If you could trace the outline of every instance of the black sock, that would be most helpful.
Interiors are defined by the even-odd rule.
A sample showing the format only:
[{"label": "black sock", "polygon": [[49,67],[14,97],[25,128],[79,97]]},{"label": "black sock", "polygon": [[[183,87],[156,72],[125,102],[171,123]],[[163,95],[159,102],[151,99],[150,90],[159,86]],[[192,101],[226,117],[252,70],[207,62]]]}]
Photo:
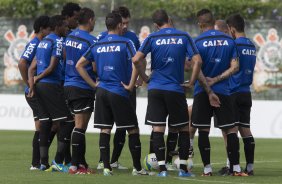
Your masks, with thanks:
[{"label": "black sock", "polygon": [[48,166],[49,164],[49,153],[48,155],[49,149],[49,144],[50,146],[49,139],[50,132],[51,130],[52,122],[48,121],[44,121],[46,122],[40,122],[40,129],[39,138],[40,152],[40,156],[41,164]]},{"label": "black sock", "polygon": [[50,147],[52,143],[54,138],[57,133],[57,131],[51,131],[49,135],[49,139],[48,143],[49,141],[49,145]]},{"label": "black sock", "polygon": [[154,153],[153,139],[153,132],[152,130],[150,137],[150,141],[149,145],[150,143],[149,147],[150,145],[149,150],[149,154]]},{"label": "black sock", "polygon": [[234,165],[238,165],[239,163],[239,156],[240,158],[239,151],[239,141],[238,137],[236,133],[229,133],[231,134],[227,134],[227,146],[228,156],[230,163],[230,167]]},{"label": "black sock", "polygon": [[39,131],[36,131],[35,130],[33,139],[32,144],[33,149],[32,152],[32,166],[37,167],[40,165],[40,153],[39,138]]},{"label": "black sock", "polygon": [[142,169],[140,160],[141,158],[141,147],[140,136],[138,132],[137,134],[133,134],[129,135],[129,147],[131,154],[133,162],[133,165],[136,170],[137,168],[137,171],[140,171]]},{"label": "black sock", "polygon": [[164,139],[164,133],[160,132],[153,132],[153,143],[154,149],[158,162],[160,168],[160,172],[165,171],[167,171],[165,164],[165,151],[166,151]]},{"label": "black sock", "polygon": [[177,145],[178,133],[170,132],[168,132],[168,134],[166,142],[166,148],[167,146],[166,155],[166,163],[172,163],[172,157],[170,153],[173,151],[175,151],[176,145]]},{"label": "black sock", "polygon": [[204,166],[208,165],[209,163],[210,165],[210,148],[211,150],[210,145],[209,136],[209,132],[199,130],[201,131],[197,132],[199,133],[198,141],[198,145],[202,160]]},{"label": "black sock", "polygon": [[189,156],[189,152],[190,142],[189,132],[181,132],[183,131],[179,132],[178,144],[179,146],[179,155],[180,165],[180,169],[181,169],[186,172],[188,171],[187,168],[187,160]]},{"label": "black sock", "polygon": [[108,168],[108,169],[112,170],[110,164],[110,143],[109,145],[110,139],[110,135],[105,133],[100,133],[99,148],[100,146],[100,154],[102,158],[102,160],[104,164],[104,168]]},{"label": "black sock", "polygon": [[254,157],[255,145],[255,141],[253,137],[254,136],[250,136],[250,137],[243,138],[244,146],[245,155],[246,161],[246,167],[249,164],[253,164],[254,162]]},{"label": "black sock", "polygon": [[74,128],[75,124],[74,122],[66,122],[65,121],[66,125],[67,132],[68,138],[66,138],[70,140],[66,141],[65,157],[64,160],[65,164],[67,164],[71,163],[71,140],[70,142],[71,138],[71,135]]},{"label": "black sock", "polygon": [[76,166],[82,162],[83,160],[84,154],[83,156],[84,149],[83,145],[85,141],[85,131],[84,129],[74,128],[74,129],[72,133],[72,165],[74,165]]},{"label": "black sock", "polygon": [[117,129],[114,136],[114,141],[113,139],[114,146],[112,155],[111,159],[111,163],[117,162],[121,154],[125,141],[126,134],[126,130],[119,130]]}]

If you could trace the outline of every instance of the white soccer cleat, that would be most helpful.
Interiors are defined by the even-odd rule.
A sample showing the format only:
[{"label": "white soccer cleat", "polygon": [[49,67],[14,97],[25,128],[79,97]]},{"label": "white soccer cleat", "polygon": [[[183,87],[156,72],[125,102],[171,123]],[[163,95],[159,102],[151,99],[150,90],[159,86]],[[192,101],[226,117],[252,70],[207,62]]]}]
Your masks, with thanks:
[{"label": "white soccer cleat", "polygon": [[31,165],[30,170],[31,171],[35,170],[39,170],[39,168]]},{"label": "white soccer cleat", "polygon": [[104,168],[103,173],[104,176],[112,176],[113,174],[112,170],[111,172],[110,169]]},{"label": "white soccer cleat", "polygon": [[99,162],[97,166],[97,170],[99,170],[104,169],[104,165],[103,162]]},{"label": "white soccer cleat", "polygon": [[111,167],[117,169],[124,170],[129,169],[127,167],[123,166],[118,162],[113,162],[115,163],[110,164]]},{"label": "white soccer cleat", "polygon": [[174,165],[171,163],[167,163],[166,166],[167,170],[170,171],[177,171],[178,170],[175,165]]},{"label": "white soccer cleat", "polygon": [[149,175],[149,173],[144,169],[140,169],[142,170],[138,171],[134,168],[133,167],[132,175],[135,176]]}]

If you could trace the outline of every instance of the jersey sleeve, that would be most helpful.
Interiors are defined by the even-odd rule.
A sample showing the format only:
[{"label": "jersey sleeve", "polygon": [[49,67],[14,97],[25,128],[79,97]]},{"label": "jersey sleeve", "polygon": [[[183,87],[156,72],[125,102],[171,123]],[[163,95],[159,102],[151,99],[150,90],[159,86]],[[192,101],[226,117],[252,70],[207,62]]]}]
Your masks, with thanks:
[{"label": "jersey sleeve", "polygon": [[89,47],[87,51],[83,54],[83,58],[84,56],[88,61],[93,62],[94,62],[94,56],[92,51],[93,47],[92,45],[91,47]]},{"label": "jersey sleeve", "polygon": [[195,55],[200,53],[199,52],[197,48],[195,43],[191,37],[187,34],[187,43],[186,52],[186,56],[191,59],[193,59],[191,58]]},{"label": "jersey sleeve", "polygon": [[21,57],[23,59],[24,59],[29,63],[31,63],[36,53],[37,46],[38,44],[30,42],[26,45],[26,46],[24,51]]},{"label": "jersey sleeve", "polygon": [[140,47],[140,42],[136,34],[134,34],[134,39],[132,40],[137,51]]},{"label": "jersey sleeve", "polygon": [[138,51],[142,52],[145,56],[149,53],[151,52],[151,38],[149,35],[143,42],[141,46]]},{"label": "jersey sleeve", "polygon": [[56,39],[56,40],[53,45],[52,56],[56,57],[61,59],[63,56],[63,38],[59,38],[61,39]]},{"label": "jersey sleeve", "polygon": [[130,58],[134,57],[135,53],[136,55],[136,50],[134,44],[130,39],[128,43],[127,41],[127,55],[128,59],[132,59]]}]

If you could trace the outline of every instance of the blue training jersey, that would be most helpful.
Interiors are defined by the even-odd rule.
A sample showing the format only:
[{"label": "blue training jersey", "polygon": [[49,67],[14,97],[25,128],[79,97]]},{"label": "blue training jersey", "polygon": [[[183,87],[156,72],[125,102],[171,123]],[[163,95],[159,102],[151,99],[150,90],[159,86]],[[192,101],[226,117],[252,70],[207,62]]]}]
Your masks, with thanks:
[{"label": "blue training jersey", "polygon": [[180,31],[174,28],[164,28],[156,32],[151,34],[145,39],[140,48],[139,51],[146,55],[151,52],[151,68],[152,72],[148,86],[148,90],[156,89],[179,92],[184,94],[184,90],[181,85],[184,81],[184,67],[186,56],[192,58],[196,54],[198,54],[198,51],[191,37],[186,32]]},{"label": "blue training jersey", "polygon": [[99,83],[98,87],[102,88],[113,93],[126,97],[130,96],[128,92],[121,83],[129,84],[131,76],[128,73],[128,68],[132,68],[132,64],[131,59],[136,53],[135,47],[131,40],[118,35],[112,34],[108,34],[105,38],[96,43],[90,47],[88,51],[83,56],[89,61],[96,62],[97,74],[99,79]]},{"label": "blue training jersey", "polygon": [[240,67],[238,72],[231,76],[230,81],[231,93],[240,92],[250,92],[250,85],[252,84],[253,80],[253,75],[256,62],[256,48],[254,44],[253,44],[251,40],[245,37],[241,37],[236,39],[235,40],[235,44],[236,43],[239,55],[239,67]]},{"label": "blue training jersey", "polygon": [[[27,44],[23,53],[21,57],[23,59],[27,62],[28,68],[30,67],[32,61],[35,56],[37,47],[40,42],[39,38],[37,37],[34,38]],[[25,89],[25,93],[28,94],[29,90],[28,86],[26,86]]]},{"label": "blue training jersey", "polygon": [[[64,86],[73,86],[85,89],[89,89],[93,90],[94,89],[85,82],[84,80],[80,75],[76,69],[76,65],[78,61],[81,57],[88,49],[88,48],[96,42],[96,38],[93,36],[89,34],[89,32],[83,30],[77,29],[67,36],[65,43],[66,57],[65,77],[65,81]],[[96,79],[93,69],[92,65],[90,62],[85,68],[91,78],[95,81]]]},{"label": "blue training jersey", "polygon": [[[205,77],[209,77],[213,78],[221,74],[230,67],[231,59],[238,58],[238,54],[235,42],[231,37],[227,35],[222,32],[215,30],[209,30],[204,32],[195,39],[195,42],[203,61],[202,67],[202,71]],[[224,95],[230,95],[229,77],[211,86],[211,89],[216,93]],[[194,96],[205,90],[200,86],[199,81],[196,81],[194,92]]]},{"label": "blue training jersey", "polygon": [[[52,33],[48,35],[39,43],[36,53],[37,69],[37,75],[40,75],[43,71],[47,69],[50,64],[51,57],[56,57],[59,61],[63,59],[63,37],[59,37],[59,36],[53,33]],[[54,83],[59,84],[61,83],[62,75],[62,67],[59,62],[58,63],[53,72],[49,75],[41,79],[39,82]]]}]

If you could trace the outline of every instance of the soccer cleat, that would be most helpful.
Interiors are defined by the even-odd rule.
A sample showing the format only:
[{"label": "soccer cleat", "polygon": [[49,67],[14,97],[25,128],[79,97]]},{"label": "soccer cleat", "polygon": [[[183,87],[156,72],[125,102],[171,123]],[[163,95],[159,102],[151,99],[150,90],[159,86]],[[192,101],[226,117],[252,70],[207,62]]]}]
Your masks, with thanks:
[{"label": "soccer cleat", "polygon": [[104,168],[103,173],[104,176],[112,176],[113,174],[113,173],[110,169],[106,168]]},{"label": "soccer cleat", "polygon": [[39,170],[44,171],[48,170],[50,167],[49,165],[45,165],[41,164]]},{"label": "soccer cleat", "polygon": [[94,174],[95,172],[88,167],[86,168],[84,165],[80,164],[78,170],[77,168],[77,173],[75,174]]},{"label": "soccer cleat", "polygon": [[112,166],[110,167],[117,169],[124,170],[129,169],[127,167],[123,166],[118,162],[117,161],[109,165]]},{"label": "soccer cleat", "polygon": [[138,171],[134,168],[133,167],[132,175],[134,176],[138,176],[139,175],[140,176],[145,175],[149,175],[149,173],[144,169],[140,169],[142,170]]},{"label": "soccer cleat", "polygon": [[180,169],[178,175],[180,177],[195,177],[195,175],[188,171],[186,173],[184,170]]},{"label": "soccer cleat", "polygon": [[159,177],[167,177],[168,176],[168,172],[167,171],[163,171],[159,173],[156,175]]},{"label": "soccer cleat", "polygon": [[167,170],[170,171],[174,171],[179,170],[171,163],[167,163],[166,166]]},{"label": "soccer cleat", "polygon": [[249,175],[247,176],[254,176],[254,171],[253,170],[249,171],[245,170],[244,173],[247,174]]},{"label": "soccer cleat", "polygon": [[229,167],[225,166],[226,167],[222,167],[218,172],[218,175],[223,176],[229,176],[231,174],[229,170]]},{"label": "soccer cleat", "polygon": [[238,172],[234,171],[232,175],[233,176],[237,176],[244,177],[249,176],[249,175],[243,172]]},{"label": "soccer cleat", "polygon": [[202,173],[201,177],[202,176],[212,176],[212,172],[207,172],[209,173]]},{"label": "soccer cleat", "polygon": [[29,170],[31,171],[35,170],[39,170],[40,168],[40,166],[34,166],[32,164]]},{"label": "soccer cleat", "polygon": [[68,171],[70,175],[71,174],[77,174],[78,170],[77,166],[70,166]]},{"label": "soccer cleat", "polygon": [[63,172],[64,173],[68,173],[69,170],[68,167],[67,167],[63,164],[59,164],[55,162],[55,160],[52,161],[52,166],[51,167],[56,171]]},{"label": "soccer cleat", "polygon": [[193,147],[190,147],[189,150],[189,158],[193,158],[194,156],[194,154]]},{"label": "soccer cleat", "polygon": [[104,169],[104,165],[102,161],[100,163],[99,161],[97,168],[98,170],[103,169]]}]

